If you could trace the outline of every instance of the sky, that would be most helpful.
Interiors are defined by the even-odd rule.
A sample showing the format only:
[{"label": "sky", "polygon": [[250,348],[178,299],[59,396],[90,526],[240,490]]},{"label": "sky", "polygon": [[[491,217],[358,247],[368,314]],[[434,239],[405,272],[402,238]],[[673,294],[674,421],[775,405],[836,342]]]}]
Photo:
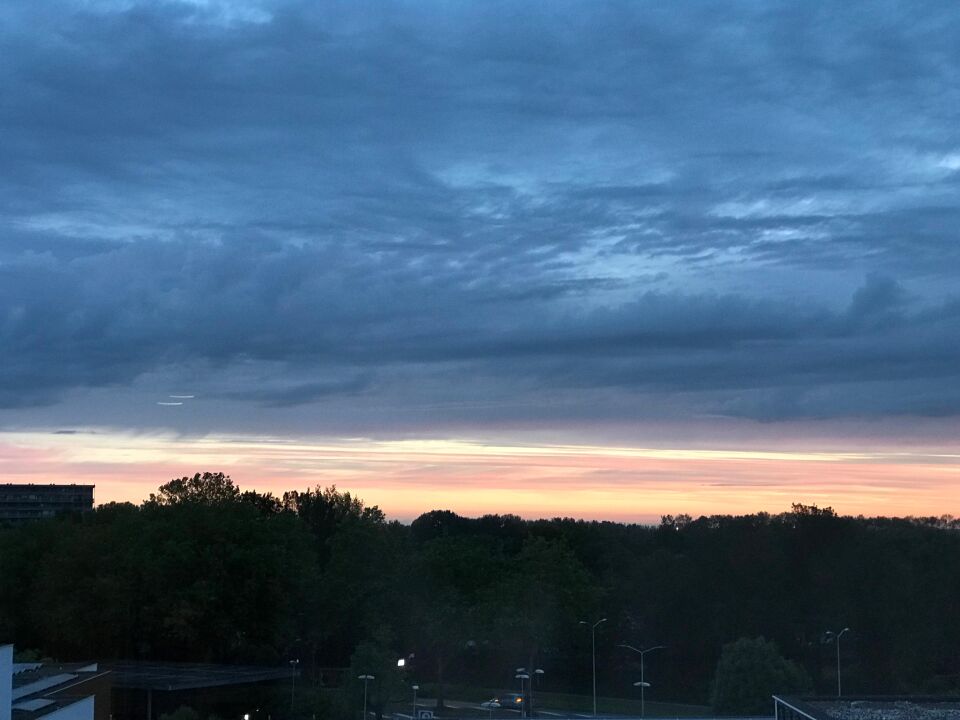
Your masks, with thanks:
[{"label": "sky", "polygon": [[402,520],[432,509],[650,521],[665,513],[781,512],[797,501],[856,514],[960,514],[960,237],[960,10],[955,2],[769,2],[363,1],[9,0],[0,9],[0,482],[96,482],[98,502],[139,501],[171,477],[223,469],[242,487],[274,492],[335,483]]}]

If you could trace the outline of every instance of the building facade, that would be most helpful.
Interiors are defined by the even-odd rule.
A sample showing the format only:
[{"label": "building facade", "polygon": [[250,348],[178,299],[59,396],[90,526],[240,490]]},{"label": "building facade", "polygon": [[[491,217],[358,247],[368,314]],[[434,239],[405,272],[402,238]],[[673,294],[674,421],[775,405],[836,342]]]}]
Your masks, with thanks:
[{"label": "building facade", "polygon": [[0,523],[20,523],[49,518],[62,513],[92,511],[94,501],[94,485],[60,484],[0,484]]}]

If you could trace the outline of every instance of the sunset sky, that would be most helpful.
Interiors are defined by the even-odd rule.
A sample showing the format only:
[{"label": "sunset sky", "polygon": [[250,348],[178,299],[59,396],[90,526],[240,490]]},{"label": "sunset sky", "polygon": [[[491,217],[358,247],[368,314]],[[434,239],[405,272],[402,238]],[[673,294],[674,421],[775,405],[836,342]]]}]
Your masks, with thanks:
[{"label": "sunset sky", "polygon": [[404,521],[430,509],[653,521],[662,513],[785,512],[796,501],[858,514],[960,515],[960,7],[953,3],[861,2],[439,2],[144,0],[13,1],[0,8],[0,482],[94,482],[98,501],[141,500],[171,477],[222,469],[242,487],[276,492],[335,483]]}]

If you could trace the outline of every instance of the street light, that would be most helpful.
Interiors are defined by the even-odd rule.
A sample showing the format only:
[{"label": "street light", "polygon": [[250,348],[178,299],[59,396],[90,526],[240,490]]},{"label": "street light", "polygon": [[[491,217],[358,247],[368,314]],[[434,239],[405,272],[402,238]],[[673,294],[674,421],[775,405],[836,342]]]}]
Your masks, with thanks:
[{"label": "street light", "polygon": [[629,649],[639,654],[641,659],[641,680],[633,685],[641,688],[641,717],[645,717],[645,688],[650,687],[650,683],[644,681],[644,657],[646,653],[656,650],[665,648],[665,646],[656,646],[644,649],[639,649],[630,645],[621,643],[617,646]]},{"label": "street light", "polygon": [[[533,681],[530,679],[529,686],[530,701],[529,705],[528,716],[532,715],[532,712],[534,708],[534,696]],[[539,678],[544,674],[544,670],[537,668],[533,672],[537,679],[537,683],[539,686]]]},{"label": "street light", "polygon": [[294,706],[295,691],[295,687],[296,669],[299,663],[299,659],[293,659],[289,661],[291,668],[291,714]]},{"label": "street light", "polygon": [[644,689],[652,685],[648,682],[641,681],[635,682],[633,684],[634,687],[641,687],[641,718],[645,717],[644,716]]},{"label": "street light", "polygon": [[489,710],[489,716],[490,720],[492,720],[492,714],[494,709],[502,707],[495,697],[494,699],[481,703],[481,707]]},{"label": "street light", "polygon": [[419,689],[419,685],[412,685],[413,693],[413,716],[414,720],[416,720],[417,714],[417,692]]},{"label": "street light", "polygon": [[841,683],[840,660],[840,639],[844,633],[850,631],[850,627],[846,627],[838,633],[831,631],[826,631],[824,635],[824,642],[830,642],[835,640],[836,644],[837,683],[837,696],[841,698]]},{"label": "street light", "polygon": [[526,706],[526,716],[530,717],[529,707],[527,700],[527,696],[524,692],[523,682],[525,679],[529,681],[530,675],[525,672],[525,668],[517,668],[515,678],[520,679],[521,701],[521,718],[524,714],[524,707]]},{"label": "street light", "polygon": [[592,662],[593,688],[593,716],[595,717],[597,713],[596,690],[596,673],[595,650],[595,630],[601,623],[606,622],[607,618],[603,618],[592,624],[586,621],[579,621],[579,624],[583,625],[587,625],[591,627]]},{"label": "street light", "polygon": [[357,679],[363,680],[364,684],[364,690],[363,713],[363,720],[366,720],[367,714],[367,689],[368,681],[375,679],[375,676],[367,674],[359,675]]}]

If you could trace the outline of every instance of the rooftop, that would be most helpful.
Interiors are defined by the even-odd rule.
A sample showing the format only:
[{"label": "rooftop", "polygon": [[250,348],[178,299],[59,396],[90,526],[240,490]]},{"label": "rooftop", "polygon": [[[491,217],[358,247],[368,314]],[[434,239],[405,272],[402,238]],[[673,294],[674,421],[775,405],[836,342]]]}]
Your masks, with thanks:
[{"label": "rooftop", "polygon": [[161,690],[181,690],[289,679],[292,671],[289,667],[274,667],[178,663],[138,662],[129,661],[105,663],[104,667],[112,672],[112,683],[114,687],[125,688]]},{"label": "rooftop", "polygon": [[[73,705],[82,697],[90,694],[89,686],[84,685],[90,680],[104,675],[96,663],[13,663],[11,706],[13,720],[27,720],[51,713],[59,709]],[[83,689],[76,686],[83,685]]]}]

